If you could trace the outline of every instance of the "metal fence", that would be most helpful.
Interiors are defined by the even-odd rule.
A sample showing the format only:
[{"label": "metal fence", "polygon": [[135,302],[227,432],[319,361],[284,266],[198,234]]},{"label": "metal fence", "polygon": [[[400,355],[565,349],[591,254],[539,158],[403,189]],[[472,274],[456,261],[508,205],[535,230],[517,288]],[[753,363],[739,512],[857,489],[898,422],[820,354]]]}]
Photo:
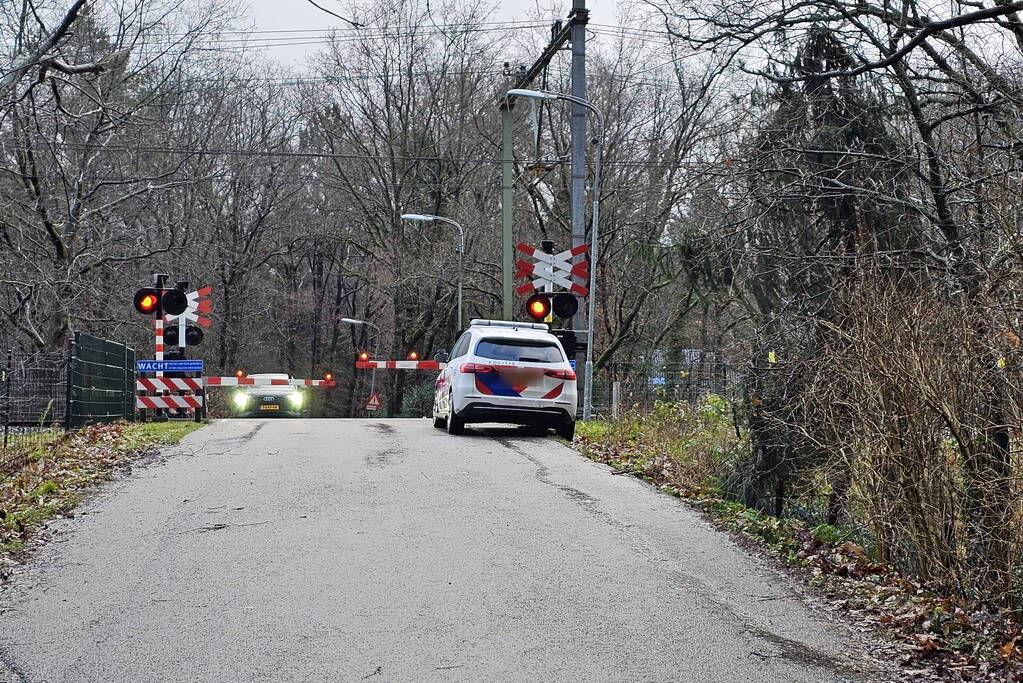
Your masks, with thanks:
[{"label": "metal fence", "polygon": [[63,437],[66,432],[88,424],[134,418],[135,352],[122,344],[77,332],[67,350],[46,352],[6,351],[0,367],[0,478],[15,471],[40,448]]},{"label": "metal fence", "polygon": [[122,344],[77,332],[71,345],[67,394],[67,428],[74,429],[92,423],[133,419],[135,407],[135,351]]},{"label": "metal fence", "polygon": [[0,419],[2,423],[2,435],[0,439],[0,476],[15,468],[34,450],[63,436],[67,407],[67,383],[68,357],[66,352],[38,352],[32,353],[7,351],[0,372]]},{"label": "metal fence", "polygon": [[619,410],[648,409],[657,401],[694,401],[707,394],[716,394],[732,400],[736,399],[740,390],[741,380],[739,373],[713,352],[696,351],[685,354],[682,359],[668,362],[618,362],[610,364],[595,376],[593,399],[594,411],[600,417],[613,417]]}]

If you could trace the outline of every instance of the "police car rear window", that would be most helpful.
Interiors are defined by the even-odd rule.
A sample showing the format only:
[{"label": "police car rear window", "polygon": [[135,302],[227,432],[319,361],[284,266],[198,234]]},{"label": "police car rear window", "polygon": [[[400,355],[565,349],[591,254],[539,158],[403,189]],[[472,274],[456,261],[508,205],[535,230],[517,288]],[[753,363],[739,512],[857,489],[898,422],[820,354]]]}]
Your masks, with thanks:
[{"label": "police car rear window", "polygon": [[564,361],[564,355],[555,343],[536,340],[510,339],[482,339],[476,347],[476,355],[484,359],[524,362],[549,363],[558,363]]}]

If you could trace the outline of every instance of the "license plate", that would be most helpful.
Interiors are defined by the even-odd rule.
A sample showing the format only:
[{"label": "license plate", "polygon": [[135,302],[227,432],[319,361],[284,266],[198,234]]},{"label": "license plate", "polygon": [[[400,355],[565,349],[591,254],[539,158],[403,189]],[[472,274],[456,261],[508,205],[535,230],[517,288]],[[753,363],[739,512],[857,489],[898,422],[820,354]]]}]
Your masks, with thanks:
[{"label": "license plate", "polygon": [[259,408],[262,410],[268,410],[272,411],[279,410],[279,406],[277,405],[263,405]]},{"label": "license plate", "polygon": [[500,370],[500,375],[504,381],[514,386],[535,386],[542,383],[544,376],[543,371],[529,368],[507,368]]}]

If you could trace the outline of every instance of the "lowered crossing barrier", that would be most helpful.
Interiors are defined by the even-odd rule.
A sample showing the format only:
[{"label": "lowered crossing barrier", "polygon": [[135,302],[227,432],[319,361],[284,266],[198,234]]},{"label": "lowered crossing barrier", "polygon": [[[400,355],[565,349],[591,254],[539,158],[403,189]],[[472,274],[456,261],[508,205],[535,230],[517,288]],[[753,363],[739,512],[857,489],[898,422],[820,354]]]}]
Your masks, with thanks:
[{"label": "lowered crossing barrier", "polygon": [[428,361],[357,361],[355,365],[356,369],[393,369],[416,370],[441,370],[447,365],[438,361],[426,360]]}]

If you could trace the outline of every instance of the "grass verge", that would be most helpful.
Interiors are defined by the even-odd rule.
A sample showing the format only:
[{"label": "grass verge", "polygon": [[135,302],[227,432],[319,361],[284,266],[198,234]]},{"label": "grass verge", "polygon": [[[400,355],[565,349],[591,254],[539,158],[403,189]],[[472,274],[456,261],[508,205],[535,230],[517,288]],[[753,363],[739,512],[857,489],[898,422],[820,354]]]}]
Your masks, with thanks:
[{"label": "grass verge", "polygon": [[57,440],[39,446],[29,453],[19,469],[0,481],[0,569],[14,562],[13,557],[24,550],[26,544],[47,520],[62,514],[69,514],[84,494],[101,482],[111,478],[116,468],[142,455],[155,446],[175,443],[187,434],[201,426],[193,422],[166,422],[138,424],[118,423],[90,426]]},{"label": "grass verge", "polygon": [[860,626],[887,633],[898,646],[892,669],[902,680],[1023,681],[1023,630],[1011,613],[944,597],[893,566],[876,562],[869,549],[856,542],[852,531],[827,525],[811,526],[799,520],[776,518],[725,498],[716,483],[735,450],[742,447],[742,436],[724,428],[712,403],[658,408],[666,415],[628,416],[615,423],[598,422],[578,423],[574,447],[591,460],[609,465],[617,472],[636,476],[704,511],[712,522],[748,545],[773,557],[790,568]]}]

